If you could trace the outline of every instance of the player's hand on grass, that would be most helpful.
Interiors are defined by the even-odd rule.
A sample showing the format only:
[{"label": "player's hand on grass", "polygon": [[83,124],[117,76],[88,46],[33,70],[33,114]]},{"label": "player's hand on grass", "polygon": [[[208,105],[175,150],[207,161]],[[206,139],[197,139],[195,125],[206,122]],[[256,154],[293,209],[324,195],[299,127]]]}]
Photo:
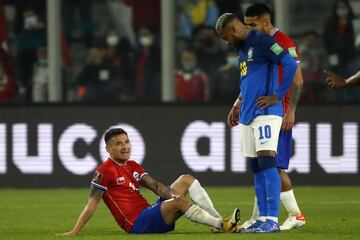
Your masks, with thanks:
[{"label": "player's hand on grass", "polygon": [[227,124],[231,127],[237,126],[239,124],[238,119],[239,121],[239,116],[240,108],[236,106],[233,106],[229,114],[228,115]]},{"label": "player's hand on grass", "polygon": [[63,237],[72,237],[76,235],[76,233],[72,231],[70,231],[68,232],[56,234],[56,236]]},{"label": "player's hand on grass", "polygon": [[280,101],[280,99],[276,96],[263,96],[259,97],[256,101],[256,107],[262,108],[264,109]]},{"label": "player's hand on grass", "polygon": [[344,88],[346,83],[344,78],[340,76],[326,70],[324,70],[324,72],[326,76],[326,82],[330,88],[335,89]]},{"label": "player's hand on grass", "polygon": [[282,125],[282,129],[286,131],[292,129],[294,127],[295,119],[295,111],[288,109],[285,114],[283,120]]}]

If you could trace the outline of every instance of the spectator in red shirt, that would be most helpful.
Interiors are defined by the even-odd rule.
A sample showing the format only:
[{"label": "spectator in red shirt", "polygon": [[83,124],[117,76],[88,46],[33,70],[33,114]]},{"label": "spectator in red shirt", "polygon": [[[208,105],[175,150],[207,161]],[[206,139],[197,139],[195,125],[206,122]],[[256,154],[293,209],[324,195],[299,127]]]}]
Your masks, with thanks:
[{"label": "spectator in red shirt", "polygon": [[133,13],[133,21],[132,19],[134,30],[137,32],[142,26],[146,25],[153,29],[155,33],[159,32],[160,26],[160,1],[158,0],[123,0],[123,2],[127,5],[132,7]]},{"label": "spectator in red shirt", "polygon": [[15,74],[11,56],[1,45],[0,50],[0,102],[10,102],[16,93],[15,79]]},{"label": "spectator in red shirt", "polygon": [[186,102],[200,102],[209,100],[209,89],[208,78],[206,74],[200,70],[197,66],[197,59],[195,53],[191,50],[185,50],[181,55],[181,61],[182,69],[177,71],[176,76],[176,95],[179,101]]},{"label": "spectator in red shirt", "polygon": [[[131,151],[131,145],[127,134],[122,128],[115,128],[107,131],[104,138],[106,145],[106,149],[109,154],[109,158],[97,168],[94,176],[91,182],[91,192],[86,206],[80,215],[74,227],[71,231],[61,234],[65,236],[73,236],[80,232],[83,227],[91,217],[95,211],[100,200],[103,199],[105,203],[110,210],[116,221],[126,232],[134,234],[153,233],[164,233],[174,230],[176,220],[183,215],[188,219],[192,221],[210,226],[223,231],[234,231],[236,228],[236,224],[240,217],[239,209],[236,208],[232,216],[229,220],[223,220],[219,213],[215,209],[211,200],[206,192],[197,179],[190,175],[182,175],[169,187],[166,186],[152,178],[139,164],[132,160],[129,160]],[[152,191],[161,198],[151,206],[141,194],[139,186],[142,185]],[[191,201],[184,197],[189,194]]]}]

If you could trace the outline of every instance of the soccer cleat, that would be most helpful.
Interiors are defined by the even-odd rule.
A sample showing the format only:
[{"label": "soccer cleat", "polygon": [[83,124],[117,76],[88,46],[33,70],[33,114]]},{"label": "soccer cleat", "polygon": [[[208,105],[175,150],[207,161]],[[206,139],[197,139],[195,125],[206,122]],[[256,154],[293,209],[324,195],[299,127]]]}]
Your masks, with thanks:
[{"label": "soccer cleat", "polygon": [[255,228],[249,231],[249,232],[254,233],[275,233],[280,232],[280,229],[278,223],[269,219],[266,220],[266,221],[257,228]]},{"label": "soccer cleat", "polygon": [[241,217],[241,214],[240,209],[236,208],[232,214],[229,218],[223,220],[223,224],[222,229],[223,227],[223,232],[228,232],[232,233],[236,231],[237,228],[237,224]]},{"label": "soccer cleat", "polygon": [[250,219],[246,221],[241,225],[240,224],[239,229],[246,229],[253,225],[257,220],[251,219]]},{"label": "soccer cleat", "polygon": [[305,225],[306,221],[304,214],[303,213],[296,217],[294,216],[289,216],[285,221],[280,227],[280,229],[281,231],[288,230],[295,228],[299,228]]},{"label": "soccer cleat", "polygon": [[[236,233],[245,233],[252,232],[253,229],[257,228],[264,223],[264,222],[260,220],[256,220],[255,222],[246,228],[242,228],[242,227],[244,224],[237,228]],[[247,220],[250,221],[254,221],[252,220]]]}]

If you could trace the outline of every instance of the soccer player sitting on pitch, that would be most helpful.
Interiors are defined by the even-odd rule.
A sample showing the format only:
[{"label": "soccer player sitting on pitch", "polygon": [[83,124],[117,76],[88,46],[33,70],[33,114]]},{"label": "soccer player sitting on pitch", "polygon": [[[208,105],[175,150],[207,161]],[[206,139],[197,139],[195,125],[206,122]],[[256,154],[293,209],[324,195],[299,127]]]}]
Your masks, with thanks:
[{"label": "soccer player sitting on pitch", "polygon": [[[271,11],[269,7],[261,3],[257,3],[250,6],[246,9],[244,21],[246,25],[258,31],[263,32],[273,37],[282,48],[288,51],[298,64],[297,70],[291,87],[283,99],[284,118],[283,119],[282,128],[280,132],[276,160],[276,165],[280,174],[281,180],[281,190],[280,199],[288,212],[289,216],[280,228],[282,230],[287,230],[305,225],[305,218],[299,208],[293,192],[291,180],[284,169],[288,169],[291,154],[292,136],[292,129],[294,125],[296,107],[301,94],[303,82],[302,74],[296,44],[291,38],[274,27],[271,22]],[[241,226],[243,228],[254,228],[261,224],[267,213],[267,205],[261,205],[262,209],[258,209],[256,197],[252,216],[250,220],[244,222]],[[279,83],[282,79],[282,69],[280,65],[279,70]]]},{"label": "soccer player sitting on pitch", "polygon": [[[276,154],[279,134],[282,123],[283,110],[282,101],[293,80],[297,68],[297,64],[287,51],[280,47],[272,37],[268,35],[255,30],[251,30],[246,26],[232,13],[225,13],[219,17],[216,26],[216,30],[218,34],[227,44],[236,48],[239,54],[239,63],[241,75],[240,82],[240,95],[236,100],[228,116],[228,124],[235,127],[240,121],[241,141],[241,150],[244,156],[251,158],[250,164],[254,177],[254,186],[259,206],[267,205],[266,220],[258,227],[250,230],[252,232],[261,233],[276,232],[280,231],[278,223],[278,218],[280,203],[281,180],[276,167]],[[281,83],[278,85],[278,65],[281,65],[283,70],[283,77]]]},{"label": "soccer player sitting on pitch", "polygon": [[[131,145],[127,134],[122,128],[115,128],[107,131],[104,138],[106,145],[106,149],[110,156],[107,160],[98,167],[91,182],[91,192],[87,204],[81,213],[75,225],[71,231],[58,235],[72,236],[77,234],[91,217],[95,211],[100,200],[103,199],[119,226],[129,233],[137,234],[146,233],[164,233],[174,230],[176,220],[183,215],[190,220],[199,223],[207,225],[224,232],[230,232],[236,229],[236,225],[240,217],[240,210],[236,209],[230,218],[226,220],[223,219],[214,207],[212,202],[204,188],[200,185],[199,181],[190,175],[181,175],[169,188],[150,177],[139,164],[132,160],[129,160],[131,151]],[[161,198],[154,204],[150,206],[141,194],[139,188],[140,184],[151,190]],[[189,194],[191,201],[184,197]]]}]

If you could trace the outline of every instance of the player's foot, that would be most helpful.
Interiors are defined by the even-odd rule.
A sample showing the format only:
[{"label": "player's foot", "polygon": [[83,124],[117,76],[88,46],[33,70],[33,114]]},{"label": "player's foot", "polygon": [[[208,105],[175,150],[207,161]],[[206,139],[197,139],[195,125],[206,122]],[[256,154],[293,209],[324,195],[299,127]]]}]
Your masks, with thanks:
[{"label": "player's foot", "polygon": [[245,225],[244,225],[245,223],[240,226],[237,228],[236,233],[243,233],[252,232],[253,229],[257,228],[264,223],[264,222],[260,220],[256,220],[256,221],[249,219],[251,220],[246,220],[248,221],[252,221],[253,223],[246,228],[241,227],[243,226],[247,226]]},{"label": "player's foot", "polygon": [[257,228],[252,229],[250,232],[255,233],[275,233],[280,232],[280,229],[278,223],[269,219],[266,220],[266,221]]},{"label": "player's foot", "polygon": [[237,228],[237,224],[241,217],[241,214],[240,209],[236,208],[230,217],[223,220],[223,231],[226,232],[235,232]]},{"label": "player's foot", "polygon": [[299,228],[305,225],[306,221],[304,214],[303,213],[298,216],[289,216],[285,221],[280,227],[280,229],[281,231],[288,230],[295,228]]},{"label": "player's foot", "polygon": [[246,221],[241,225],[240,224],[239,229],[247,229],[255,223],[257,222],[257,220],[251,219],[250,219]]}]

